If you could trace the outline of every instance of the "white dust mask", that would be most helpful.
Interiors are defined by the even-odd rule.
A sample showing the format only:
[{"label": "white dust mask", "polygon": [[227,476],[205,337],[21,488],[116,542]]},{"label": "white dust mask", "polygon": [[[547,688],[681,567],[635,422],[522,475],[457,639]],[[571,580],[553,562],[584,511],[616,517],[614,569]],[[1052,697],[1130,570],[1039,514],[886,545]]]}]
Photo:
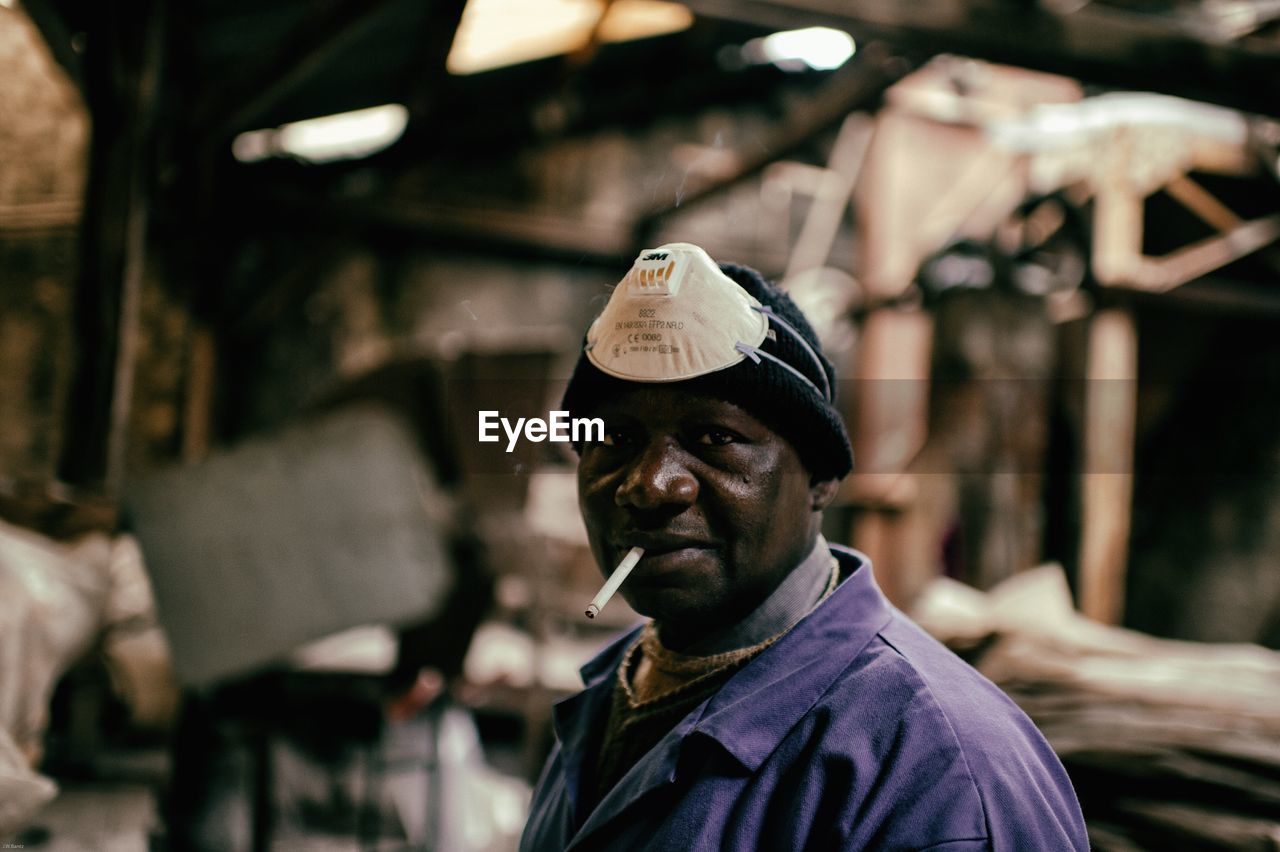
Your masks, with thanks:
[{"label": "white dust mask", "polygon": [[[673,243],[643,251],[614,291],[606,307],[588,330],[585,350],[590,362],[603,372],[619,379],[640,382],[676,382],[729,368],[748,358],[758,364],[766,358],[791,372],[826,400],[831,398],[824,371],[816,353],[801,335],[724,273],[701,247],[686,243]],[[775,336],[769,322],[796,340],[816,365],[824,387],[820,388],[796,368],[760,348],[766,338]]]}]

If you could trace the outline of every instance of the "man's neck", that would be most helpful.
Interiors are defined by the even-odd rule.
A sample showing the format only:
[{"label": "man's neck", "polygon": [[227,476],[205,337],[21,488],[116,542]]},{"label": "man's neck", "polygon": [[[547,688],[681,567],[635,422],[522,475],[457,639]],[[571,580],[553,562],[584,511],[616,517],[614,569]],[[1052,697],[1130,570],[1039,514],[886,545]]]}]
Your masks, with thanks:
[{"label": "man's neck", "polygon": [[819,534],[809,552],[764,601],[745,617],[732,625],[700,636],[686,643],[677,641],[675,648],[670,644],[661,624],[656,625],[659,637],[665,646],[686,655],[701,656],[724,653],[758,644],[789,629],[815,606],[824,594],[831,577],[831,554],[825,538]]}]

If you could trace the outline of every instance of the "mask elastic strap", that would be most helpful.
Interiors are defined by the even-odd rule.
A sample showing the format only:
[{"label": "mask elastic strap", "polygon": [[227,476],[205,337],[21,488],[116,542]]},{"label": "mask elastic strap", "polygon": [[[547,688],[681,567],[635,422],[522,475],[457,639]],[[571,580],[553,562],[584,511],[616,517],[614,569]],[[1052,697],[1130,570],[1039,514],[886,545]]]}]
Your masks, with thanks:
[{"label": "mask elastic strap", "polygon": [[767,359],[787,370],[813,389],[818,394],[825,397],[820,389],[806,376],[791,365],[785,362],[774,355],[761,349],[742,342],[735,343],[735,349],[750,358],[755,364],[759,364],[762,358]]},{"label": "mask elastic strap", "polygon": [[[783,329],[798,343],[811,359],[823,384],[823,389],[819,391],[816,385],[793,368],[793,371],[800,375],[823,396],[824,400],[831,402],[832,396],[825,369],[819,357],[804,337],[792,326],[786,321],[775,313],[770,306],[753,306],[752,309],[765,315],[771,321]],[[774,357],[778,363],[783,363]]]}]

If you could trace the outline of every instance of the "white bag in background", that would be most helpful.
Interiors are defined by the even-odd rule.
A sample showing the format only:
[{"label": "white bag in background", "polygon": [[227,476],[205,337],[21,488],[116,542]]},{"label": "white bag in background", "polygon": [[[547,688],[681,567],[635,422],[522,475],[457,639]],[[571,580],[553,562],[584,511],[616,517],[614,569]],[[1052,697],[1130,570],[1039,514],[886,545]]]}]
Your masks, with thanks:
[{"label": "white bag in background", "polygon": [[103,533],[91,533],[71,543],[60,543],[31,531],[0,522],[0,643],[0,725],[31,766],[37,763],[47,722],[50,699],[59,677],[90,648],[101,626],[111,586],[109,566],[112,554],[112,539]]},{"label": "white bag in background", "polygon": [[31,770],[25,757],[4,730],[0,727],[0,842],[6,841],[24,828],[41,808],[55,796],[57,789],[51,780]]}]

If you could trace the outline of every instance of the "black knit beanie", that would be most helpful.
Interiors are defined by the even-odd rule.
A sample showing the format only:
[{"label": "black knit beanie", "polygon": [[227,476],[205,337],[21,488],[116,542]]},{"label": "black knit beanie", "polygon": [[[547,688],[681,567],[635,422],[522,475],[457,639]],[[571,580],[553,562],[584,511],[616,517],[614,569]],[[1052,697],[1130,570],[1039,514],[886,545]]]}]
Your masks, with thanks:
[{"label": "black knit beanie", "polygon": [[[732,367],[665,385],[733,403],[744,409],[791,443],[808,470],[818,479],[841,478],[851,472],[853,461],[850,440],[841,417],[820,392],[772,360],[746,358]],[[836,387],[833,367],[822,353],[818,339],[807,319],[787,294],[750,267],[721,262],[719,269],[801,335],[821,361],[821,370],[797,340],[771,322],[770,333],[759,347],[807,377],[819,389]],[[597,369],[582,352],[560,405],[572,417],[585,417],[605,399],[647,384],[615,378]]]}]

